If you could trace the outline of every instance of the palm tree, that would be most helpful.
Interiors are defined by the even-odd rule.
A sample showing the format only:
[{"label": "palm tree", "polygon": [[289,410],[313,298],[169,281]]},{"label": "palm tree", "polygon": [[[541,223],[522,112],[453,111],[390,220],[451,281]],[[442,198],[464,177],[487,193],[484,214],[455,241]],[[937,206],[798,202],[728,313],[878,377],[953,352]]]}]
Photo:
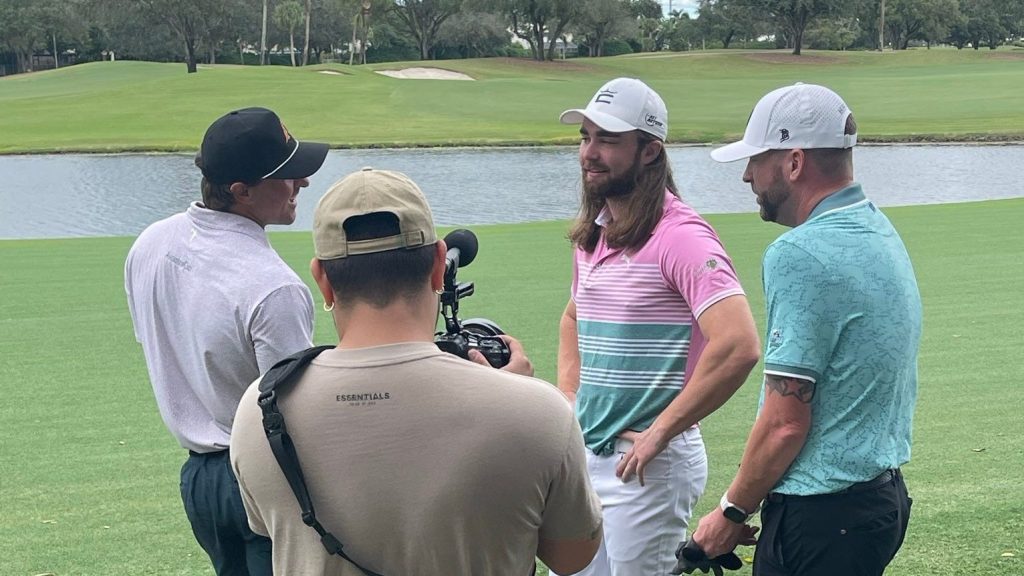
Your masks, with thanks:
[{"label": "palm tree", "polygon": [[308,58],[310,38],[309,39],[310,33],[311,7],[311,0],[306,0],[305,7],[305,24],[304,47],[302,58],[302,66],[306,66],[308,63]]},{"label": "palm tree", "polygon": [[359,52],[359,64],[366,64],[366,45],[368,38],[369,19],[371,11],[372,4],[371,0],[361,0],[360,5],[360,9],[357,11],[353,21],[353,28],[352,49],[349,64],[352,65],[355,54],[356,46],[358,46]]},{"label": "palm tree", "polygon": [[260,49],[260,65],[266,64],[266,55],[267,51],[266,49],[267,31],[268,9],[268,0],[263,0],[262,5],[262,27]]},{"label": "palm tree", "polygon": [[304,15],[303,7],[297,2],[290,0],[277,5],[274,10],[274,19],[276,24],[282,28],[287,28],[289,32],[291,65],[296,67],[294,40],[294,31],[296,27],[303,23]]}]

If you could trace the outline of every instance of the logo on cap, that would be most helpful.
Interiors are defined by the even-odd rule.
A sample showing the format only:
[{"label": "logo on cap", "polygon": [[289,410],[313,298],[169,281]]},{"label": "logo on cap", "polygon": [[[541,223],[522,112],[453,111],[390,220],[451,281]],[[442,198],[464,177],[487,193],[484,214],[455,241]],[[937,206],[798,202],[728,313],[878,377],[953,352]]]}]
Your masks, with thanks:
[{"label": "logo on cap", "polygon": [[646,114],[645,121],[648,126],[659,126],[660,128],[664,124],[658,119],[656,115],[652,114]]},{"label": "logo on cap", "polygon": [[611,104],[615,94],[617,94],[617,92],[610,90],[602,90],[594,97],[594,102],[597,103]]},{"label": "logo on cap", "polygon": [[790,135],[788,129],[782,128],[784,129],[780,129],[780,138],[779,142],[781,143],[786,141],[790,139]]}]

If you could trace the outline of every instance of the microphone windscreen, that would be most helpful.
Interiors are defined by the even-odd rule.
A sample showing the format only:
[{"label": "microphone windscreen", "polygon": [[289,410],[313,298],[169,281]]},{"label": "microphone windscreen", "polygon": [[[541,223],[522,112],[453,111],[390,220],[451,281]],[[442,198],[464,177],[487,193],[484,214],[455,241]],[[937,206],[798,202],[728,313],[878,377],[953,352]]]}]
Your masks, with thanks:
[{"label": "microphone windscreen", "polygon": [[458,229],[451,232],[445,236],[444,240],[449,250],[456,248],[459,250],[459,267],[466,266],[472,262],[477,254],[478,250],[478,240],[474,233],[467,229]]}]

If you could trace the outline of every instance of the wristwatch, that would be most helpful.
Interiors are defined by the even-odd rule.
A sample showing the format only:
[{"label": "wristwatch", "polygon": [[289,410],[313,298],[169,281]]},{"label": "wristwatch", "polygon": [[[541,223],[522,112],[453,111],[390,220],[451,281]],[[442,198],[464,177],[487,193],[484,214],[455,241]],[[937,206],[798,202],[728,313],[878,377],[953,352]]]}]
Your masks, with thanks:
[{"label": "wristwatch", "polygon": [[753,512],[750,513],[729,501],[727,492],[721,496],[720,505],[724,516],[729,520],[738,524],[745,524],[753,514]]}]

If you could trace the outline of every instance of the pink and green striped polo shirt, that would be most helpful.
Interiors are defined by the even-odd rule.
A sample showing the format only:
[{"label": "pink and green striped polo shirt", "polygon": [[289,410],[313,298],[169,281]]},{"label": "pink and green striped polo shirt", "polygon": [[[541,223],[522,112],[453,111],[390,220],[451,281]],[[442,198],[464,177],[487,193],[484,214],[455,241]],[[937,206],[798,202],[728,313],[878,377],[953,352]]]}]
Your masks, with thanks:
[{"label": "pink and green striped polo shirt", "polygon": [[[677,196],[666,190],[663,216],[646,244],[635,252],[610,248],[601,237],[593,253],[575,249],[572,294],[577,313],[578,342],[581,365],[576,410],[588,448],[596,454],[611,454],[615,438],[624,430],[644,431],[684,387],[706,342],[695,320],[709,307],[723,298],[744,293],[730,261],[714,229]],[[605,209],[596,221],[601,226],[611,215]]]}]

